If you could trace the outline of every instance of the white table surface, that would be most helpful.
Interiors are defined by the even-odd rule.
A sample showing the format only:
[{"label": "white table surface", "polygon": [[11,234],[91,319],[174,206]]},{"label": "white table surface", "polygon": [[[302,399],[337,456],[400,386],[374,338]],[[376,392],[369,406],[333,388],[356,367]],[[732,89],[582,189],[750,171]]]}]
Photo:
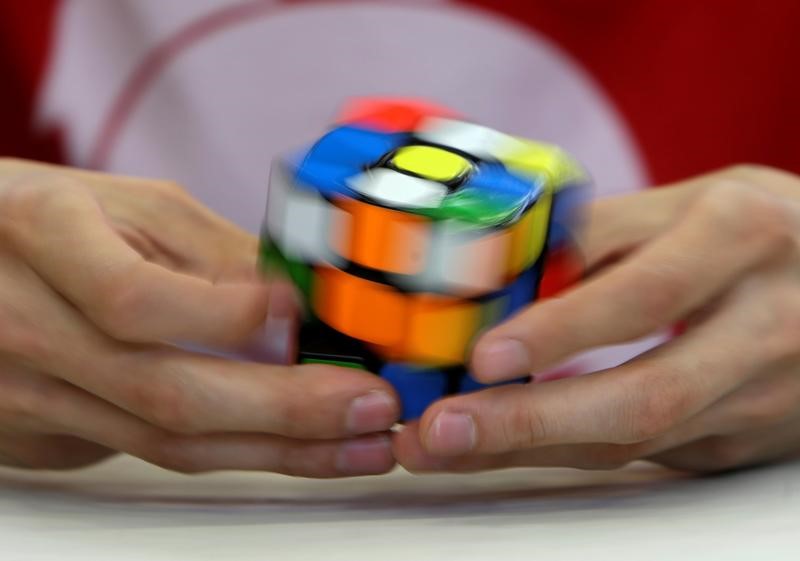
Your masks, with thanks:
[{"label": "white table surface", "polygon": [[334,481],[314,481],[262,474],[223,473],[190,477],[167,473],[125,457],[91,469],[70,473],[32,473],[0,469],[0,560],[123,561],[283,560],[287,559],[399,561],[540,559],[593,561],[614,559],[702,561],[723,560],[800,561],[800,462],[719,477],[693,479],[641,463],[618,472],[582,472],[570,470],[518,470],[470,476],[412,476],[399,470],[387,476]]}]

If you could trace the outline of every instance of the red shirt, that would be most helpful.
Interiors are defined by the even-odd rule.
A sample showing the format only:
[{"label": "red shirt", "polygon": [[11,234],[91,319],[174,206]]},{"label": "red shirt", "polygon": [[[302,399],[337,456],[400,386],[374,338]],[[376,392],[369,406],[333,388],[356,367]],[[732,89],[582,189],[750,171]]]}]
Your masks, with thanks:
[{"label": "red shirt", "polygon": [[[800,37],[797,31],[800,3],[790,0],[767,0],[761,3],[742,0],[679,1],[671,0],[627,0],[600,2],[589,0],[537,0],[511,1],[469,0],[463,2],[515,21],[519,25],[544,34],[570,55],[603,87],[626,120],[641,151],[652,179],[659,184],[738,162],[758,162],[800,172]],[[34,130],[32,126],[35,103],[48,68],[55,30],[62,12],[59,0],[30,0],[0,3],[0,154],[55,161],[63,160],[65,151],[57,129]]]}]

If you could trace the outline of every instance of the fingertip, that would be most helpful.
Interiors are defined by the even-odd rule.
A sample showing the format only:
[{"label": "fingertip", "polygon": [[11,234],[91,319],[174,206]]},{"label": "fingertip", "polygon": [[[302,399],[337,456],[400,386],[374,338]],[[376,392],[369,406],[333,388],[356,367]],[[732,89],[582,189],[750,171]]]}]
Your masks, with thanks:
[{"label": "fingertip", "polygon": [[395,426],[392,430],[392,441],[393,451],[396,457],[406,456],[416,450],[421,448],[419,436],[419,421],[409,421]]},{"label": "fingertip", "polygon": [[395,396],[382,389],[374,389],[353,399],[349,406],[346,418],[346,428],[350,434],[362,434],[388,430],[397,422],[399,415],[399,405]]},{"label": "fingertip", "polygon": [[[287,365],[291,363],[296,355],[296,338],[299,327],[300,313],[300,306],[292,287],[283,282],[269,282],[268,294],[266,301],[266,318],[249,333],[246,341],[240,346],[247,357],[255,361]],[[261,317],[262,310],[255,318]]]},{"label": "fingertip", "polygon": [[268,287],[269,295],[267,303],[269,316],[277,318],[284,318],[289,317],[296,318],[301,315],[302,307],[301,298],[296,288],[289,281],[282,279],[270,279],[264,284]]},{"label": "fingertip", "polygon": [[296,355],[296,343],[297,323],[295,319],[275,317],[268,315],[264,324],[255,330],[241,347],[240,350],[247,359],[257,362],[280,365],[290,365]]},{"label": "fingertip", "polygon": [[339,473],[346,476],[365,475],[377,475],[386,473],[392,470],[396,463],[392,453],[392,446],[390,437],[386,434],[375,434],[348,441],[341,445],[336,456],[335,464]]},{"label": "fingertip", "polygon": [[371,373],[359,369],[320,364],[305,364],[291,367],[288,375],[302,384],[306,392],[306,396],[313,408],[312,412],[318,423],[325,426],[327,430],[334,430],[338,436],[351,436],[389,431],[398,421],[401,410],[399,398],[389,383]]},{"label": "fingertip", "polygon": [[399,464],[408,471],[414,473],[422,473],[442,470],[445,466],[445,459],[433,456],[426,451],[420,438],[420,422],[411,422],[404,426],[393,435],[393,454]]},{"label": "fingertip", "polygon": [[440,406],[431,409],[425,413],[420,425],[420,439],[425,452],[435,457],[449,457],[458,456],[470,453],[476,448],[478,437],[477,425],[473,413],[464,408],[459,406],[459,397],[442,402]]},{"label": "fingertip", "polygon": [[509,380],[524,374],[530,373],[532,369],[532,363],[529,349],[519,340],[507,337],[490,335],[480,339],[473,350],[471,365],[473,375],[478,381],[489,383]]},{"label": "fingertip", "polygon": [[215,301],[219,314],[219,323],[215,326],[211,326],[214,339],[219,336],[223,345],[228,346],[240,346],[253,337],[254,333],[267,322],[270,306],[271,297],[268,285],[257,282],[237,282],[214,285]]}]

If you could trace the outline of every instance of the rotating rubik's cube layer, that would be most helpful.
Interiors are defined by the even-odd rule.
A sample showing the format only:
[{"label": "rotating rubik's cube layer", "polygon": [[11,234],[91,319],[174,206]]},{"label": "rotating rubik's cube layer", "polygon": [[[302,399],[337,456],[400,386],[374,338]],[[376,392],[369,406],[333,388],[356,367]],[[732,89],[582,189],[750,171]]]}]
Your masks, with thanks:
[{"label": "rotating rubik's cube layer", "polygon": [[470,344],[480,331],[508,317],[537,298],[555,292],[579,273],[570,243],[587,177],[567,154],[553,146],[517,138],[460,119],[447,110],[414,101],[368,99],[351,103],[335,127],[304,151],[276,161],[271,172],[267,212],[262,237],[263,261],[288,275],[304,295],[308,316],[300,334],[299,363],[324,363],[363,368],[388,379],[401,395],[405,419],[417,417],[429,403],[447,394],[484,388],[468,374],[465,364]]}]

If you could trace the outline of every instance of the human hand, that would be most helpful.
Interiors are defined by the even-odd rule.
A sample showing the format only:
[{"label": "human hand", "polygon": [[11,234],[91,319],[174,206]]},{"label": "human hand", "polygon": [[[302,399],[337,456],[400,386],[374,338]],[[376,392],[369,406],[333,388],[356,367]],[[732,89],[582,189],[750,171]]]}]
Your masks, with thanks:
[{"label": "human hand", "polygon": [[121,450],[168,469],[187,472],[223,469],[253,469],[320,477],[384,472],[393,466],[389,438],[381,433],[393,425],[399,410],[390,386],[374,375],[326,366],[289,367],[231,360],[185,350],[186,345],[236,350],[253,344],[268,317],[279,325],[292,321],[293,308],[286,291],[263,282],[256,273],[257,240],[206,209],[177,186],[169,182],[119,177],[7,159],[0,161],[0,464],[34,468],[60,469],[89,465]]},{"label": "human hand", "polygon": [[620,366],[586,376],[520,386],[506,386],[442,400],[431,406],[419,423],[396,437],[395,455],[408,469],[467,471],[519,466],[619,467],[637,459],[647,459],[682,470],[718,471],[780,459],[800,451],[800,177],[764,167],[740,166],[656,190],[599,201],[593,205],[583,246],[592,276],[560,297],[536,303],[515,317],[485,334],[475,345],[472,361],[475,376],[483,382],[497,382],[544,369],[584,350],[631,341],[682,322],[685,328],[676,338]]}]

